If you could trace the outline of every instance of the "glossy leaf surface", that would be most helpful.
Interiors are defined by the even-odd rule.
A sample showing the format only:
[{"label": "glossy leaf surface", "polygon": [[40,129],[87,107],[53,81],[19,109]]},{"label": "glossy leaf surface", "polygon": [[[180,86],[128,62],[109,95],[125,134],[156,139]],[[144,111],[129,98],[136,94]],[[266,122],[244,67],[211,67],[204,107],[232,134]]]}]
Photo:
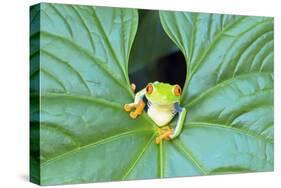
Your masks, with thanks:
[{"label": "glossy leaf surface", "polygon": [[[130,52],[138,27],[138,10],[128,9],[50,4],[43,3],[31,10],[31,26],[40,23],[40,30],[32,30],[31,37],[31,67],[31,82],[39,78],[41,83],[40,88],[31,85],[31,97],[36,98],[40,90],[40,108],[36,102],[31,107],[33,131],[40,129],[40,160],[40,178],[43,185],[131,179],[139,179],[178,176],[203,175],[207,174],[273,170],[273,24],[271,18],[227,16],[206,14],[161,12],[160,16],[162,25],[167,34],[178,46],[184,54],[187,62],[187,74],[182,103],[188,111],[183,132],[178,138],[172,141],[164,141],[159,145],[155,144],[156,127],[145,113],[133,121],[123,109],[123,105],[134,100],[128,77],[128,65]],[[35,45],[40,41],[40,46]],[[174,126],[176,117],[172,124]]]},{"label": "glossy leaf surface", "polygon": [[[142,117],[132,121],[123,109],[123,104],[132,100],[133,94],[129,85],[127,73],[129,52],[136,32],[138,17],[136,10],[64,5],[48,4],[41,4],[39,9],[33,15],[32,23],[37,23],[40,18],[41,30],[30,34],[33,42],[40,39],[40,49],[31,51],[31,78],[40,76],[41,80],[40,139],[41,184],[77,183],[94,181],[117,180],[129,175],[132,168],[139,156],[143,153],[143,149],[151,140],[154,133],[154,128],[149,119]],[[157,173],[156,159],[158,150],[152,150],[148,157],[153,159],[146,165],[155,166],[156,172],[151,171],[155,177]],[[40,55],[40,67],[36,64]],[[39,113],[38,108],[33,114]],[[34,93],[37,88],[31,88]]]},{"label": "glossy leaf surface", "polygon": [[[163,27],[171,39],[178,45],[185,57],[187,65],[187,74],[185,86],[183,93],[182,104],[186,107],[188,112],[184,129],[179,139],[174,141],[173,145],[184,153],[199,171],[200,174],[264,171],[273,170],[273,22],[271,18],[192,13],[176,12],[178,13],[162,11],[160,16]],[[177,173],[184,175],[194,175],[198,173],[186,170]]]}]

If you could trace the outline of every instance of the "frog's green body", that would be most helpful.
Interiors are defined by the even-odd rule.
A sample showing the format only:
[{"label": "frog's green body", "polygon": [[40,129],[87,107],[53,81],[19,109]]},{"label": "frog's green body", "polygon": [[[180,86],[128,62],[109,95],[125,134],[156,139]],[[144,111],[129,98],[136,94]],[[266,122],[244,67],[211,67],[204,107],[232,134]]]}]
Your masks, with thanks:
[{"label": "frog's green body", "polygon": [[181,88],[177,85],[172,85],[165,83],[157,82],[148,84],[145,88],[136,93],[134,102],[124,105],[126,111],[130,111],[134,107],[137,109],[129,114],[133,118],[135,118],[142,113],[143,109],[145,105],[143,101],[143,97],[146,97],[148,101],[148,110],[147,112],[149,116],[157,125],[157,126],[162,127],[167,126],[176,114],[179,113],[179,115],[176,127],[174,130],[169,129],[168,133],[164,133],[161,137],[161,134],[156,141],[158,143],[163,139],[172,139],[179,135],[181,131],[184,121],[186,114],[186,109],[179,106],[180,102]]}]

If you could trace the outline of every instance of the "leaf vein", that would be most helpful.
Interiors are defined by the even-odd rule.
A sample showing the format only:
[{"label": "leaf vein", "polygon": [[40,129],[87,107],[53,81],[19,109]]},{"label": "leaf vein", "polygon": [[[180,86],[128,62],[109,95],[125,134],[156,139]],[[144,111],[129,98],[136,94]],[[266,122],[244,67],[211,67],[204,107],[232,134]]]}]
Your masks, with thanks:
[{"label": "leaf vein", "polygon": [[226,129],[230,130],[235,131],[243,135],[252,136],[250,137],[255,137],[255,138],[263,140],[271,144],[273,144],[273,139],[271,139],[257,133],[256,132],[249,129],[244,128],[240,128],[228,125],[220,124],[216,123],[200,122],[188,122],[188,125],[184,127],[201,127],[199,126],[214,128],[219,128]]},{"label": "leaf vein", "polygon": [[68,91],[66,87],[64,86],[63,82],[59,79],[52,73],[46,70],[41,67],[40,70],[41,71],[53,79],[58,82],[59,86],[60,84],[61,86],[66,93]]},{"label": "leaf vein", "polygon": [[51,4],[48,4],[56,13],[62,20],[66,26],[67,29],[71,37],[72,39],[73,37],[73,33],[72,29],[70,25],[64,17],[60,12],[54,5],[50,3]]},{"label": "leaf vein", "polygon": [[235,80],[240,78],[252,76],[264,74],[265,75],[272,75],[272,73],[268,72],[253,72],[246,74],[242,74],[238,76],[234,77],[231,78],[223,81],[206,90],[199,95],[197,97],[190,101],[189,102],[187,105],[187,107],[189,107],[198,101],[205,96],[209,94],[209,93],[217,88],[218,88]]},{"label": "leaf vein", "polygon": [[152,136],[144,146],[142,150],[139,153],[132,164],[128,167],[124,174],[120,179],[125,180],[130,174],[139,161],[142,157],[147,149],[151,144],[154,139],[155,135],[154,133]]},{"label": "leaf vein", "polygon": [[105,42],[106,42],[113,57],[116,61],[117,64],[123,73],[124,78],[125,78],[129,85],[129,81],[127,80],[126,73],[121,64],[121,62],[118,58],[112,46],[108,37],[100,20],[98,16],[97,15],[95,10],[93,10],[93,14],[92,14],[95,19],[97,23],[98,28],[102,34],[102,35],[105,40]]},{"label": "leaf vein", "polygon": [[183,95],[185,95],[187,86],[188,85],[191,78],[196,70],[200,65],[204,59],[208,54],[210,50],[217,42],[223,35],[223,33],[235,25],[241,22],[246,17],[240,17],[242,18],[233,21],[227,25],[226,25],[224,29],[219,32],[220,33],[216,35],[213,41],[208,47],[202,54],[200,58],[194,66],[194,67],[191,72],[189,76],[187,77],[186,78],[185,84],[183,92]]},{"label": "leaf vein", "polygon": [[76,8],[72,5],[73,6],[70,6],[74,11],[80,20],[82,24],[83,24],[85,28],[89,38],[90,38],[90,42],[93,52],[95,52],[95,48],[93,38],[87,24],[86,23],[86,22],[82,16]]},{"label": "leaf vein", "polygon": [[[243,55],[247,50],[248,49],[252,46],[254,45],[255,41],[256,41],[261,38],[268,34],[268,33],[272,33],[272,31],[270,30],[268,31],[267,31],[263,33],[259,36],[257,37],[252,41],[251,41],[247,47],[242,49],[242,53],[238,53],[239,55],[237,56],[239,56],[236,64],[233,72],[233,76],[231,77],[234,77],[238,71],[240,66],[242,65],[242,63],[240,60],[241,60],[241,58]],[[237,57],[233,58],[236,59],[236,58]],[[241,62],[240,64],[239,62]]]},{"label": "leaf vein", "polygon": [[[57,38],[55,39],[61,40],[65,43],[67,43],[77,48],[91,59],[94,61],[91,61],[91,62],[99,66],[108,76],[120,86],[123,88],[133,97],[133,93],[132,92],[127,85],[124,84],[119,80],[115,77],[114,76],[107,68],[101,60],[96,57],[95,57],[87,50],[68,39],[45,31],[41,31],[39,32],[43,35],[46,35],[50,37]],[[33,36],[32,34],[31,38]]]},{"label": "leaf vein", "polygon": [[208,175],[209,174],[209,170],[202,164],[199,161],[191,151],[186,145],[187,144],[183,144],[182,141],[178,140],[174,140],[173,143],[176,147],[178,149],[182,152],[187,159],[191,161],[194,166],[204,175]]},{"label": "leaf vein", "polygon": [[79,151],[87,149],[91,147],[95,147],[106,143],[111,142],[119,138],[125,137],[131,135],[131,134],[142,133],[148,132],[151,133],[151,130],[149,129],[137,129],[139,130],[134,130],[120,133],[103,139],[101,139],[97,141],[84,145],[69,151],[62,154],[46,161],[42,163],[41,164],[41,168],[46,166],[65,157],[69,155],[73,155],[79,152]]},{"label": "leaf vein", "polygon": [[91,94],[92,94],[91,90],[89,86],[81,74],[70,64],[66,61],[65,61],[62,59],[56,56],[50,52],[47,51],[43,49],[40,49],[41,52],[44,53],[48,56],[59,62],[63,63],[64,64],[68,67],[75,73],[76,73],[78,77],[83,84],[87,89],[90,95]]}]

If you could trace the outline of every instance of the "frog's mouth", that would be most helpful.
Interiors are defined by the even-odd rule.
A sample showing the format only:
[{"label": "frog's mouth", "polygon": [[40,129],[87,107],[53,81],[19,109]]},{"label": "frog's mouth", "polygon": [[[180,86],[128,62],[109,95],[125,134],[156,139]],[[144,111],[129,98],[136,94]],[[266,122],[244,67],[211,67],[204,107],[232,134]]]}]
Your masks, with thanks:
[{"label": "frog's mouth", "polygon": [[154,106],[156,106],[160,108],[169,108],[173,106],[176,102],[177,101],[171,101],[173,102],[169,101],[170,102],[166,101],[163,101],[159,102],[161,101],[157,101],[151,102],[148,98],[147,101],[148,101],[147,103],[149,107],[153,105]]}]

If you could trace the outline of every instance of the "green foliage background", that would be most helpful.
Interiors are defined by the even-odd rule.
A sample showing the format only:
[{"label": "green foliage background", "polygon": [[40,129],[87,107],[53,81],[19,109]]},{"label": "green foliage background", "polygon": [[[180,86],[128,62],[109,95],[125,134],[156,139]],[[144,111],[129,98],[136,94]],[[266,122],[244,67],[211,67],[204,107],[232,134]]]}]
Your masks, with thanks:
[{"label": "green foliage background", "polygon": [[[206,175],[224,173],[269,171],[273,170],[273,45],[273,18],[162,11],[141,11],[130,9],[64,5],[42,3],[31,8],[30,90],[31,108],[30,112],[31,124],[31,180],[42,185],[77,183],[100,181],[154,178],[181,176]],[[181,103],[188,111],[182,134],[176,139],[155,144],[156,125],[144,114],[134,121],[128,115],[123,109],[124,104],[132,101],[134,96],[130,88],[129,70],[133,76],[135,72],[159,66],[159,59],[179,50],[183,53],[186,64],[185,83]],[[160,70],[148,78],[140,73],[137,79],[143,83],[162,74]],[[176,62],[169,64],[171,70]]]}]

